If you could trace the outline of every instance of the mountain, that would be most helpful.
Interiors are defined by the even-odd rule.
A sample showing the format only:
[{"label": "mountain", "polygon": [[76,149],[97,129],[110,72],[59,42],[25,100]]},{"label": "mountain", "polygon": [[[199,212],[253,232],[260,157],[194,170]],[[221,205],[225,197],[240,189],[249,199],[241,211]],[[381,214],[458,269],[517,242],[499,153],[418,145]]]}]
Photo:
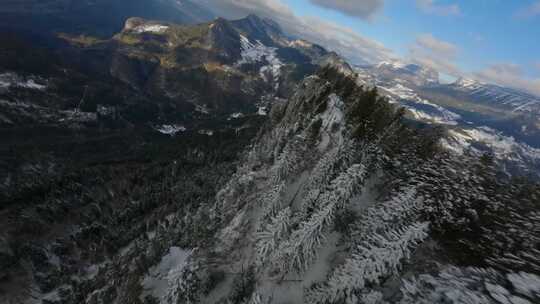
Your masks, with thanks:
[{"label": "mountain", "polygon": [[[415,125],[402,117],[402,112],[374,90],[358,86],[356,77],[329,66],[303,79],[288,99],[275,103],[257,137],[216,137],[212,141],[190,140],[184,136],[159,145],[148,137],[127,143],[157,147],[145,163],[136,159],[111,163],[60,163],[57,154],[31,158],[3,179],[2,210],[8,220],[0,244],[2,275],[0,300],[45,303],[247,303],[341,303],[349,299],[372,303],[432,303],[443,297],[460,304],[460,298],[510,298],[533,303],[539,298],[536,283],[540,266],[535,256],[538,233],[536,212],[540,188],[524,181],[499,178],[495,167],[486,160],[444,152],[435,128]],[[114,136],[102,144],[119,146],[121,153],[132,152]],[[39,79],[23,79],[14,86],[38,87]],[[89,153],[102,153],[101,141],[92,142],[101,145]],[[506,244],[514,239],[520,250]],[[487,281],[490,287],[479,289]]]},{"label": "mountain", "polygon": [[44,28],[49,32],[63,32],[73,34],[85,34],[96,35],[100,37],[107,37],[119,31],[127,18],[135,16],[145,18],[187,24],[194,24],[211,20],[215,16],[204,7],[191,0],[134,0],[128,1],[116,0],[31,0],[13,1],[9,0],[0,7],[0,26],[18,30],[33,31],[40,34],[44,34]]},{"label": "mountain", "polygon": [[484,103],[490,106],[498,108],[502,108],[516,113],[534,116],[538,117],[540,114],[540,97],[516,90],[491,84],[487,84],[472,80],[462,78],[447,86],[456,91],[463,93],[473,97],[479,103]]},{"label": "mountain", "polygon": [[360,82],[372,86],[377,86],[380,92],[388,97],[391,102],[400,104],[406,109],[409,117],[415,120],[443,126],[448,132],[448,141],[443,143],[450,150],[459,154],[472,153],[479,156],[485,153],[492,153],[509,174],[540,176],[540,117],[538,113],[538,97],[512,89],[461,78],[450,84],[440,83],[436,71],[413,64],[397,62],[383,62],[376,65],[355,67]]},{"label": "mountain", "polygon": [[[31,300],[40,303],[93,303],[97,301],[131,303],[142,294],[132,283],[145,277],[128,272],[133,257],[142,258],[150,265],[178,243],[180,236],[184,234],[186,245],[197,238],[203,243],[212,232],[197,231],[200,224],[194,224],[194,234],[160,230],[168,214],[178,214],[205,206],[234,172],[240,155],[259,133],[259,129],[271,119],[270,106],[283,102],[292,95],[302,80],[323,65],[344,64],[337,56],[312,43],[287,37],[273,21],[254,16],[232,21],[221,18],[194,25],[178,24],[168,21],[153,21],[138,17],[128,18],[112,37],[93,35],[94,30],[82,33],[64,32],[51,35],[47,26],[42,33],[0,26],[0,208],[2,227],[0,234],[0,303]],[[126,279],[124,287],[106,286],[105,271],[113,278]],[[153,253],[144,259],[135,245],[141,241]],[[142,232],[148,224],[156,228],[155,234]],[[155,246],[142,240],[143,235],[155,240]],[[102,25],[90,23],[95,30]]]},{"label": "mountain", "polygon": [[432,69],[416,64],[404,64],[400,62],[396,61],[394,62],[382,62],[374,67],[375,71],[378,77],[385,78],[389,80],[398,79],[409,82],[417,86],[424,86],[432,84],[439,84],[439,76],[438,72]]},{"label": "mountain", "polygon": [[[466,107],[487,106],[468,102],[459,109],[447,106],[456,99],[426,97],[440,92],[432,70],[410,65],[351,67],[342,57],[308,41],[288,37],[274,21],[252,15],[239,20],[213,19],[196,25],[135,17],[127,18],[114,33],[103,35],[105,27],[94,19],[85,31],[48,32],[57,25],[29,30],[0,27],[0,270],[0,303],[84,304],[259,303],[493,303],[536,303],[540,300],[539,219],[540,186],[532,180],[507,175],[534,169],[535,150],[493,128],[467,123]],[[45,12],[59,16],[53,2],[43,2]],[[515,167],[504,166],[503,157]]]},{"label": "mountain", "polygon": [[[85,124],[98,122],[100,108],[114,109],[117,114],[115,124],[124,126],[145,124],[182,126],[192,130],[200,127],[206,131],[215,120],[214,116],[220,116],[228,125],[230,116],[263,114],[275,99],[286,98],[301,79],[322,65],[334,64],[325,60],[329,53],[317,45],[288,38],[273,21],[253,16],[231,22],[220,17],[211,22],[194,25],[179,25],[174,23],[136,18],[129,18],[120,32],[108,39],[85,35],[59,34],[41,45],[33,36],[7,32],[3,36],[5,40],[4,67],[1,76],[3,87],[2,95],[6,101],[3,105],[3,124],[7,126],[19,126],[35,123],[65,123],[71,120],[71,113],[81,113],[74,116],[89,120]],[[18,84],[27,81],[34,81],[41,85],[34,88]],[[39,65],[35,58],[48,63]]]},{"label": "mountain", "polygon": [[315,70],[326,51],[316,46],[303,45],[298,49],[273,21],[249,15],[246,19],[231,21],[219,18],[212,22],[191,26],[184,26],[148,21],[139,18],[128,20],[122,32],[115,36],[111,42],[113,52],[110,70],[112,75],[137,89],[167,98],[184,101],[193,104],[200,109],[229,114],[245,111],[254,112],[258,108],[270,106],[266,103],[274,98],[283,98],[289,95],[296,82]]}]

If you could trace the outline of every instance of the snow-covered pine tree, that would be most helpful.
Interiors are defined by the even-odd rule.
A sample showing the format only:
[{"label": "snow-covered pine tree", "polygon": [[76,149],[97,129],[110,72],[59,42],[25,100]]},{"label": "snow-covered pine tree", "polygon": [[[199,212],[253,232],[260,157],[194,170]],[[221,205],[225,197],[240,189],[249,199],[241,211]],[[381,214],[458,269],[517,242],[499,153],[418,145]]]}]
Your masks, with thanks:
[{"label": "snow-covered pine tree", "polygon": [[249,304],[269,304],[271,303],[271,299],[262,295],[257,291],[255,291],[247,302],[244,303]]},{"label": "snow-covered pine tree", "polygon": [[531,304],[540,301],[540,277],[533,274],[523,273],[511,273],[506,275],[493,269],[488,269],[471,267],[463,268],[452,266],[447,266],[436,275],[428,274],[423,274],[411,279],[403,280],[401,289],[402,297],[400,304],[422,304],[435,303],[468,304],[509,303]]},{"label": "snow-covered pine tree", "polygon": [[256,235],[257,238],[255,247],[256,251],[258,265],[262,265],[267,262],[268,259],[274,251],[278,246],[280,242],[287,233],[290,228],[291,209],[288,207],[279,212],[276,216],[271,219],[269,224],[266,225],[263,230],[258,232]]},{"label": "snow-covered pine tree", "polygon": [[245,203],[244,196],[255,183],[255,173],[250,169],[249,165],[243,165],[231,179],[216,195],[216,201],[211,213],[211,217],[215,219],[227,222],[237,214],[243,203]]},{"label": "snow-covered pine tree", "polygon": [[345,141],[344,143],[330,150],[323,155],[311,172],[310,178],[309,179],[305,186],[306,193],[301,203],[301,207],[302,218],[307,218],[315,208],[315,205],[324,188],[335,176],[335,172],[340,172],[347,169],[358,158],[356,150],[357,146],[353,141]]},{"label": "snow-covered pine tree", "polygon": [[384,233],[398,227],[403,226],[405,220],[408,223],[413,222],[417,219],[420,209],[423,205],[423,199],[417,196],[416,188],[411,186],[401,190],[390,199],[375,206],[368,208],[357,223],[352,228],[351,239],[354,241],[364,240],[373,233]]},{"label": "snow-covered pine tree", "polygon": [[193,255],[190,255],[184,264],[177,265],[172,269],[169,272],[167,276],[168,286],[167,293],[164,297],[167,304],[179,304],[181,303],[190,304],[198,303],[203,291],[202,280],[199,275],[203,272],[201,265]]},{"label": "snow-covered pine tree", "polygon": [[278,183],[282,182],[301,167],[303,163],[303,150],[306,145],[304,143],[304,139],[296,135],[285,147],[283,151],[278,155],[276,162],[271,169],[269,178],[272,183]]},{"label": "snow-covered pine tree", "polygon": [[274,259],[275,266],[279,268],[283,274],[292,271],[302,272],[306,269],[316,256],[316,252],[324,240],[324,235],[328,228],[333,224],[335,211],[346,205],[349,201],[361,188],[367,175],[367,173],[363,164],[355,164],[349,168],[346,172],[341,173],[331,184],[328,190],[321,195],[318,200],[320,208],[308,219],[300,223],[298,229],[293,232],[288,240],[281,245]]},{"label": "snow-covered pine tree", "polygon": [[276,215],[283,207],[283,197],[285,189],[285,182],[280,182],[276,185],[271,186],[269,190],[264,192],[258,199],[263,211],[262,214],[262,218],[263,220]]},{"label": "snow-covered pine tree", "polygon": [[401,229],[397,229],[383,234],[376,234],[370,237],[370,240],[358,246],[351,258],[347,259],[345,263],[337,268],[326,283],[320,286],[315,287],[307,292],[307,301],[310,303],[332,303],[356,297],[356,293],[370,285],[367,284],[380,284],[382,279],[398,272],[404,259],[408,259],[413,248],[425,239],[428,235],[429,223],[424,222],[422,223],[415,223]]}]

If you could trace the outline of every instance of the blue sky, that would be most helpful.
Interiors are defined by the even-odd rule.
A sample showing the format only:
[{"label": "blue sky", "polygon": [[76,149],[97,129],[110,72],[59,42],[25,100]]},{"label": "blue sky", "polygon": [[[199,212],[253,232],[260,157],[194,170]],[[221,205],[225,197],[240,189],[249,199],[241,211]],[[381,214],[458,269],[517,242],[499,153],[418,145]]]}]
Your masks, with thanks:
[{"label": "blue sky", "polygon": [[506,63],[521,64],[529,76],[540,75],[540,70],[534,65],[540,62],[540,15],[527,17],[520,15],[521,11],[538,1],[515,0],[509,1],[486,0],[452,1],[439,1],[434,3],[442,5],[459,5],[459,14],[446,14],[425,12],[416,5],[413,0],[400,0],[386,1],[382,9],[369,19],[356,18],[325,8],[313,4],[308,0],[287,1],[293,10],[300,16],[308,15],[321,17],[352,28],[373,39],[379,41],[402,57],[407,57],[410,45],[414,43],[417,35],[429,33],[436,38],[454,44],[459,50],[457,63],[465,71],[472,72],[491,64]]},{"label": "blue sky", "polygon": [[274,19],[290,33],[320,44],[339,53],[353,62],[373,63],[384,60],[397,60],[422,64],[438,70],[447,79],[465,77],[522,89],[540,95],[540,0],[202,0],[209,2],[227,17],[241,17],[249,12]]}]

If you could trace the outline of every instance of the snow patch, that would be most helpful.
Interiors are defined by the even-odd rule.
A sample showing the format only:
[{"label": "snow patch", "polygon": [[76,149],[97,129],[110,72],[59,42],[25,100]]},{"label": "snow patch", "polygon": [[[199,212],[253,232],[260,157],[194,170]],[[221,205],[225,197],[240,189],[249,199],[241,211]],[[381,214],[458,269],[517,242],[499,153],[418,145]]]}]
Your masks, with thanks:
[{"label": "snow patch", "polygon": [[199,130],[198,133],[202,135],[212,136],[214,135],[214,131],[210,130],[203,129],[205,130]]},{"label": "snow patch", "polygon": [[137,33],[164,33],[168,28],[169,30],[169,26],[155,24],[153,25],[141,25],[134,28],[133,31]]},{"label": "snow patch", "polygon": [[[449,125],[458,125],[457,121],[461,119],[460,115],[448,110],[443,107],[430,102],[427,100],[422,98],[413,90],[399,83],[391,87],[380,87],[392,95],[391,103],[399,103],[409,111],[410,111],[415,119],[433,123]],[[418,106],[414,105],[418,103]]]},{"label": "snow patch", "polygon": [[180,125],[175,125],[177,124],[171,125],[166,125],[168,124],[164,125],[163,125],[155,127],[154,129],[159,132],[163,134],[169,135],[173,136],[180,132],[184,132],[187,130],[184,126]]},{"label": "snow patch", "polygon": [[[326,110],[319,116],[322,121],[320,130],[322,139],[318,146],[318,150],[322,152],[330,145],[330,141],[336,137],[331,135],[332,134],[343,129],[344,115],[344,105],[343,101],[340,97],[333,93],[329,97],[329,98]],[[342,141],[341,132],[337,132],[337,142],[339,143]]]},{"label": "snow patch", "polygon": [[521,294],[529,297],[540,296],[540,277],[534,274],[522,272],[518,273],[507,274],[507,277],[511,283],[515,290]]},{"label": "snow patch", "polygon": [[196,107],[195,111],[203,114],[209,114],[210,112],[208,108],[204,105],[195,105]]},{"label": "snow patch", "polygon": [[[35,78],[31,77],[26,78],[18,75],[14,73],[9,72],[7,73],[0,74],[0,89],[8,89],[12,87],[44,91],[47,87],[46,85],[38,83]],[[43,80],[39,79],[37,80],[41,82]]]},{"label": "snow patch", "polygon": [[265,116],[268,115],[268,112],[266,107],[262,106],[260,107],[258,107],[258,111],[257,114],[261,116]]},{"label": "snow patch", "polygon": [[77,110],[79,109],[76,109],[72,110],[68,110],[59,112],[64,116],[57,121],[62,122],[82,122],[80,123],[88,122],[92,122],[97,120],[97,114],[93,112],[84,112]]},{"label": "snow patch", "polygon": [[467,149],[475,150],[473,146],[474,143],[478,143],[483,144],[491,149],[495,156],[501,159],[518,160],[526,158],[535,162],[540,162],[540,150],[523,143],[516,141],[514,137],[506,136],[495,130],[485,126],[483,127],[468,129],[462,129],[461,131],[449,130],[449,137],[443,140],[442,143],[444,147],[459,154],[461,154]]},{"label": "snow patch", "polygon": [[408,65],[404,63],[396,60],[394,61],[383,61],[378,64],[377,65],[378,68],[389,67],[387,68],[397,69],[402,69],[406,67]]},{"label": "snow patch", "polygon": [[291,41],[288,43],[290,47],[299,47],[308,48],[313,47],[313,44],[304,40],[298,39],[296,40]]},{"label": "snow patch", "polygon": [[322,123],[321,129],[329,132],[334,125],[341,125],[344,120],[344,116],[343,112],[344,104],[341,98],[334,93],[329,96],[329,99],[326,111],[321,115]]},{"label": "snow patch", "polygon": [[238,66],[248,63],[256,63],[265,61],[269,63],[262,67],[259,72],[260,76],[266,81],[274,84],[276,91],[279,87],[279,81],[283,64],[279,58],[277,57],[276,48],[266,46],[259,41],[253,43],[246,37],[240,34],[241,42],[241,59],[237,63]]},{"label": "snow patch", "polygon": [[142,299],[148,295],[151,295],[159,299],[161,303],[166,303],[164,298],[167,293],[170,283],[173,283],[174,279],[177,278],[179,273],[186,267],[188,258],[192,255],[192,250],[184,250],[178,247],[171,247],[166,255],[163,256],[159,264],[151,268],[148,273],[144,278],[141,284],[143,288]]},{"label": "snow patch", "polygon": [[237,119],[244,117],[244,114],[240,112],[236,113],[234,113],[229,116],[228,119],[228,120]]}]

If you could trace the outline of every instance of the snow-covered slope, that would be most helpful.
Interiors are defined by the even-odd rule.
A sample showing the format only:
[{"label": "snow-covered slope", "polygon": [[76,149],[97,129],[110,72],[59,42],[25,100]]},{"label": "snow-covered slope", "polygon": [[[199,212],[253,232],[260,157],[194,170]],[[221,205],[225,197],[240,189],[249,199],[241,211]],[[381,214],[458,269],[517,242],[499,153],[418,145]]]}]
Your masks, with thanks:
[{"label": "snow-covered slope", "polygon": [[372,68],[379,77],[390,79],[398,78],[409,82],[415,85],[420,86],[425,85],[438,84],[439,80],[439,76],[438,72],[430,68],[415,64],[410,63],[410,64],[398,61],[385,62],[385,61],[373,66]]},{"label": "snow-covered slope", "polygon": [[260,69],[260,75],[267,83],[274,83],[275,88],[277,89],[279,85],[279,78],[281,74],[281,69],[284,65],[276,55],[277,48],[265,46],[262,42],[258,41],[252,42],[245,36],[241,35],[241,45],[242,49],[241,56],[241,60],[236,64],[240,65],[250,63],[259,63],[263,65]]},{"label": "snow-covered slope", "polygon": [[390,102],[399,103],[411,113],[415,119],[431,123],[435,123],[447,125],[457,125],[459,120],[461,120],[461,116],[455,113],[429,101],[426,99],[420,97],[414,90],[403,85],[403,84],[398,83],[391,87],[378,86],[383,94],[387,94],[390,98]]},{"label": "snow-covered slope", "polygon": [[[400,62],[383,62],[374,66],[356,67],[360,83],[378,87],[381,94],[388,96],[389,100],[404,107],[412,119],[431,124],[438,124],[449,128],[449,144],[443,144],[452,151],[465,151],[474,152],[478,155],[485,153],[492,153],[507,168],[509,173],[540,176],[540,170],[537,149],[540,142],[540,99],[532,95],[511,89],[462,78],[451,84],[440,84],[437,76],[428,69],[415,65],[410,65]],[[494,113],[501,113],[502,118],[488,116],[481,107],[491,108]],[[468,149],[472,146],[481,146],[483,149]],[[456,135],[467,134],[465,138]],[[502,150],[502,145],[509,148]]]},{"label": "snow-covered slope", "polygon": [[454,89],[478,99],[478,102],[482,102],[487,103],[493,106],[505,107],[514,112],[536,115],[540,115],[540,97],[513,89],[503,87],[491,84],[484,83],[469,79],[461,78],[449,86]]},{"label": "snow-covered slope", "polygon": [[536,149],[524,143],[518,141],[512,137],[506,136],[502,133],[488,127],[483,126],[475,128],[462,128],[449,130],[448,137],[442,140],[443,146],[456,153],[462,155],[466,152],[479,156],[485,153],[489,153],[495,156],[506,171],[511,174],[518,172],[526,175],[537,176],[540,171],[540,149]]},{"label": "snow-covered slope", "polygon": [[[505,272],[489,268],[471,269],[454,265],[443,247],[454,241],[444,234],[444,245],[436,240],[439,231],[473,223],[482,223],[474,202],[492,205],[493,195],[479,184],[485,182],[473,171],[478,162],[464,155],[459,158],[443,153],[443,162],[425,160],[411,152],[422,146],[422,135],[415,137],[399,119],[396,111],[383,100],[368,98],[369,93],[358,88],[351,94],[346,93],[357,81],[334,70],[305,78],[287,104],[274,107],[270,115],[273,119],[270,126],[247,151],[235,174],[218,193],[212,211],[212,221],[219,223],[212,246],[194,254],[191,263],[192,267],[175,286],[170,286],[164,293],[186,300],[194,298],[203,303],[307,303],[314,304],[355,303],[388,304],[436,303],[440,298],[449,303],[490,303],[490,301],[466,301],[462,299],[512,299],[526,303],[536,300],[540,287],[528,286],[539,279],[534,271],[519,273],[510,270],[511,282],[505,282]],[[208,279],[206,266],[222,273],[221,283],[207,293],[199,292]],[[476,141],[489,138],[487,129],[481,134],[472,129],[468,135]],[[486,288],[476,288],[483,281],[489,282]],[[497,148],[506,151],[505,143],[500,143]],[[526,250],[528,255],[534,249],[529,245]],[[488,265],[503,265],[499,260]],[[520,229],[530,238],[533,234]],[[521,283],[528,287],[517,288]],[[435,291],[428,286],[438,286]]]}]

